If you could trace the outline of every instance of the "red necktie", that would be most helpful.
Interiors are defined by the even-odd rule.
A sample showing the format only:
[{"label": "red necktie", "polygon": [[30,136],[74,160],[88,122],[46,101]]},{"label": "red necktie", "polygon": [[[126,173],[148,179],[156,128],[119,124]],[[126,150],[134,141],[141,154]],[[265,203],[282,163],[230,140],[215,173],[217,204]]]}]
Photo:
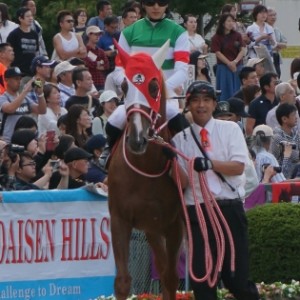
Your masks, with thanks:
[{"label": "red necktie", "polygon": [[200,132],[201,142],[202,145],[205,151],[207,151],[211,149],[211,146],[208,135],[208,131],[204,128],[202,128]]}]

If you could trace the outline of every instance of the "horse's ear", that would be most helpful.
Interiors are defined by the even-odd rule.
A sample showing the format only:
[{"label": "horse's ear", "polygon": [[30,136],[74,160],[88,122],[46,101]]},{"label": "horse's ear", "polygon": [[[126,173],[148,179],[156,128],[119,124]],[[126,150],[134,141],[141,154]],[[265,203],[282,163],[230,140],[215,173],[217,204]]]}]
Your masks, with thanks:
[{"label": "horse's ear", "polygon": [[154,63],[158,69],[161,69],[161,67],[166,58],[167,54],[170,44],[170,39],[168,39],[163,46],[152,55],[152,59]]},{"label": "horse's ear", "polygon": [[114,46],[116,47],[118,51],[118,55],[121,61],[123,67],[126,68],[127,63],[130,57],[130,55],[122,49],[118,43],[114,38],[113,40]]}]

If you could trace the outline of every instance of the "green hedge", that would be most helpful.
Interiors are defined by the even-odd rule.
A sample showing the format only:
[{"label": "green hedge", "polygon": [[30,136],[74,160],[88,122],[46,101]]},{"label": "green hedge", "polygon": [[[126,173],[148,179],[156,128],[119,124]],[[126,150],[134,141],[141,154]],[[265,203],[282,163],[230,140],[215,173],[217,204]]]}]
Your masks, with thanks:
[{"label": "green hedge", "polygon": [[251,279],[257,282],[263,282],[270,283],[278,281],[289,282],[293,279],[300,279],[300,205],[288,203],[282,203],[278,204],[269,204],[262,206],[258,206],[248,211],[247,216],[249,224],[249,239],[250,261],[250,271]]}]

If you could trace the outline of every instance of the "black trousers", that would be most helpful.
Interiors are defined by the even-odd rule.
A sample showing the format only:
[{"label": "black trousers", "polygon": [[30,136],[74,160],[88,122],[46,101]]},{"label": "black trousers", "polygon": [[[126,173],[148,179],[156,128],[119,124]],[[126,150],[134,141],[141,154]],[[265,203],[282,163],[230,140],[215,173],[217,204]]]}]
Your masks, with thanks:
[{"label": "black trousers", "polygon": [[[247,221],[242,202],[232,201],[225,205],[220,204],[220,208],[228,224],[232,234],[235,248],[235,272],[233,275],[230,270],[230,249],[228,240],[225,233],[226,246],[225,249],[225,256],[221,276],[222,281],[225,287],[234,295],[237,300],[258,300],[259,296],[256,285],[248,280],[249,269],[248,258],[248,244]],[[188,206],[188,211],[191,222],[191,226],[193,238],[193,251],[194,255],[192,264],[194,273],[198,278],[203,277],[205,273],[205,255],[203,238],[200,231],[194,206]],[[194,282],[190,277],[191,286],[194,292],[195,298],[197,300],[217,300],[217,286],[210,288],[207,283],[208,282],[200,283]],[[217,255],[216,250],[216,244],[214,238],[214,234],[210,225],[209,219],[203,204],[201,205],[206,221],[212,254],[215,264]]]}]

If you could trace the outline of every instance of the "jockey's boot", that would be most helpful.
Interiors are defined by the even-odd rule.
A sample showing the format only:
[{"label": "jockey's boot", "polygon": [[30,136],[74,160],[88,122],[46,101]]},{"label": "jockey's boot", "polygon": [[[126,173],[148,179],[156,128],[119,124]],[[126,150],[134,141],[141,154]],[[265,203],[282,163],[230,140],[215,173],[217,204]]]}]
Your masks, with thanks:
[{"label": "jockey's boot", "polygon": [[184,114],[180,113],[179,113],[173,117],[173,118],[168,121],[168,128],[173,136],[177,134],[179,132],[183,130],[188,127],[190,125]]},{"label": "jockey's boot", "polygon": [[101,154],[99,159],[99,163],[103,170],[107,171],[108,167],[108,162],[110,158],[111,151],[116,142],[121,136],[123,132],[122,130],[114,126],[109,123],[107,123],[105,128],[107,135],[107,142],[102,153]]}]

